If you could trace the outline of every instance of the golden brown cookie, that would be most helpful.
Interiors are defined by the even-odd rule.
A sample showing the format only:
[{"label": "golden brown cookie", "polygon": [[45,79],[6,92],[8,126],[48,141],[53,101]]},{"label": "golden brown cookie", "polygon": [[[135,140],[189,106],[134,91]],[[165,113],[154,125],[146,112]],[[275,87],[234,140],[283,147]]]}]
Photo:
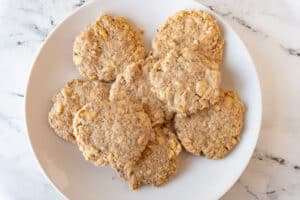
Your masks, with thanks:
[{"label": "golden brown cookie", "polygon": [[154,38],[152,44],[154,51],[155,55],[159,56],[164,55],[173,49],[178,50],[184,48],[189,48],[197,51],[201,54],[206,56],[208,59],[220,64],[222,60],[224,48],[224,41],[219,27],[216,21],[208,12],[200,10],[186,10],[177,12],[174,16],[169,17],[163,26],[159,29]]},{"label": "golden brown cookie", "polygon": [[192,114],[210,106],[218,101],[219,93],[219,88],[221,80],[220,76],[219,67],[215,62],[210,61],[203,56],[196,53],[196,52],[186,48],[179,51],[172,50],[163,58],[153,66],[150,72],[150,81],[154,91],[160,100],[164,102],[169,110],[182,113]]},{"label": "golden brown cookie", "polygon": [[117,76],[116,81],[112,85],[110,93],[110,100],[115,101],[122,100],[128,98],[133,101],[142,102],[144,109],[149,116],[152,122],[152,125],[163,124],[167,120],[173,117],[173,114],[169,112],[165,109],[164,103],[158,99],[156,95],[151,91],[151,86],[149,80],[149,71],[153,66],[157,59],[151,56],[150,55],[147,59],[130,65],[126,67],[125,71]]},{"label": "golden brown cookie", "polygon": [[223,89],[221,91],[221,97],[219,102],[211,107],[196,114],[187,117],[176,115],[175,118],[175,128],[182,145],[189,152],[199,156],[203,154],[210,159],[220,159],[224,157],[236,146],[240,139],[240,136],[243,126],[245,107],[234,91]]},{"label": "golden brown cookie", "polygon": [[154,128],[155,132],[155,138],[151,140],[148,144],[141,157],[136,164],[129,165],[125,168],[118,171],[119,175],[127,181],[129,182],[131,189],[136,189],[143,185],[152,184],[150,185],[159,186],[167,182],[177,171],[178,161],[178,157],[181,151],[181,146],[176,136],[169,128],[165,127],[162,128],[158,126]]},{"label": "golden brown cookie", "polygon": [[133,27],[127,19],[123,17],[114,17],[107,15],[103,15],[98,18],[98,20],[91,25],[75,39],[73,50],[73,59],[81,75],[90,79],[98,78],[100,80],[107,82],[111,82],[115,79],[117,74],[122,71],[124,66],[144,58],[145,52],[143,40],[140,31]]},{"label": "golden brown cookie", "polygon": [[140,157],[153,133],[150,120],[148,116],[143,110],[142,105],[134,103],[130,101],[125,100],[111,103],[113,102],[106,101],[92,102],[86,105],[76,113],[73,123],[74,133],[77,143],[85,158],[97,165],[104,165],[108,163],[112,164],[117,167],[122,167],[129,163],[137,161]]},{"label": "golden brown cookie", "polygon": [[77,80],[73,80],[68,82],[60,92],[52,98],[53,105],[49,113],[48,117],[50,126],[54,129],[55,133],[62,138],[69,141],[75,142],[75,138],[73,134],[73,130],[72,125],[73,117],[78,110],[88,102],[92,101],[108,99],[109,93],[109,86],[106,85],[98,81],[89,81]]}]

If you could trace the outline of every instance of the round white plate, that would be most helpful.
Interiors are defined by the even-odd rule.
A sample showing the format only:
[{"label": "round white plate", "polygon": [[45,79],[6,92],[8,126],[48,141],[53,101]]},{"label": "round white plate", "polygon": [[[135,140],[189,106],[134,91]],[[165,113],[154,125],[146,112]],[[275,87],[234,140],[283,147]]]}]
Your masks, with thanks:
[{"label": "round white plate", "polygon": [[245,120],[245,126],[240,143],[230,155],[223,160],[215,161],[200,157],[195,157],[186,153],[181,156],[179,173],[175,178],[160,188],[146,186],[134,192],[130,191],[126,183],[117,177],[116,173],[109,167],[97,167],[84,160],[76,145],[66,142],[55,135],[53,131],[49,126],[47,116],[51,106],[50,98],[62,88],[66,81],[80,76],[72,61],[72,47],[75,36],[81,32],[88,24],[92,22],[103,12],[115,15],[125,16],[138,26],[144,29],[147,49],[150,49],[150,41],[157,28],[165,21],[167,17],[182,9],[200,9],[207,10],[207,8],[191,0],[153,0],[149,1],[133,0],[100,0],[84,6],[70,16],[47,38],[34,63],[29,80],[26,97],[26,120],[28,132],[33,150],[42,168],[47,176],[59,191],[69,199],[126,199],[130,200],[165,199],[216,199],[221,197],[237,180],[245,168],[252,154],[259,135],[262,108],[260,88],[256,70],[247,50],[235,32],[219,17],[212,13],[217,18],[222,29],[226,43],[225,57],[222,70],[223,87],[231,88],[237,90],[241,98],[245,102],[247,109]]}]

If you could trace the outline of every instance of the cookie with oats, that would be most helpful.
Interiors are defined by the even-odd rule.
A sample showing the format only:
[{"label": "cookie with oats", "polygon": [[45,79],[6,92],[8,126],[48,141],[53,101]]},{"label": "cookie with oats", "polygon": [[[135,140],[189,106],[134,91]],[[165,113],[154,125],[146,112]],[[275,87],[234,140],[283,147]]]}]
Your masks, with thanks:
[{"label": "cookie with oats", "polygon": [[153,133],[150,120],[148,116],[144,111],[141,105],[125,100],[123,101],[114,102],[104,101],[92,102],[87,104],[77,112],[73,122],[74,133],[77,143],[85,158],[96,165],[104,165],[108,163],[118,167],[121,167],[129,163],[137,161],[140,157]]},{"label": "cookie with oats", "polygon": [[73,134],[72,122],[75,114],[80,108],[90,101],[107,100],[109,95],[109,86],[104,84],[99,81],[86,81],[80,80],[74,79],[76,80],[69,81],[61,90],[61,91],[52,98],[53,105],[49,113],[48,117],[50,126],[54,129],[55,133],[60,137],[68,141],[75,142],[75,138]]},{"label": "cookie with oats", "polygon": [[167,127],[161,127],[157,126],[154,128],[155,132],[155,138],[150,141],[142,154],[141,158],[135,164],[131,165],[127,165],[124,169],[118,170],[119,175],[127,181],[128,181],[131,189],[136,189],[143,185],[152,184],[150,185],[159,186],[165,183],[177,172],[179,155],[181,151],[181,146],[175,134]]},{"label": "cookie with oats", "polygon": [[209,60],[205,56],[199,55],[194,51],[186,48],[181,50],[172,50],[163,58],[158,61],[153,67],[150,72],[150,80],[153,90],[161,101],[165,103],[168,110],[181,113],[192,114],[204,109],[217,102],[220,93],[219,90],[221,80],[219,68],[218,64]]},{"label": "cookie with oats", "polygon": [[155,55],[161,56],[166,54],[172,49],[176,49],[189,48],[197,51],[202,55],[206,56],[208,59],[213,61],[219,64],[222,62],[224,47],[224,41],[222,36],[221,31],[217,22],[208,12],[200,10],[186,10],[178,12],[174,15],[168,18],[164,25],[159,29],[154,38],[152,44],[154,51]]},{"label": "cookie with oats", "polygon": [[193,114],[189,116],[185,116],[175,115],[175,127],[179,140],[180,138],[181,143],[186,150],[191,153],[199,156],[203,154],[210,159],[220,159],[224,157],[238,144],[243,126],[245,109],[244,105],[239,98],[236,92],[231,90],[223,89],[222,88],[220,101],[211,107],[196,114]]},{"label": "cookie with oats", "polygon": [[124,66],[144,58],[145,56],[145,51],[141,31],[137,29],[124,17],[115,17],[104,14],[99,17],[96,22],[87,27],[86,30],[76,37],[73,48],[73,59],[75,64],[78,68],[81,75],[84,77],[91,79],[98,79],[107,82],[111,82],[115,79],[117,74],[123,70]]}]

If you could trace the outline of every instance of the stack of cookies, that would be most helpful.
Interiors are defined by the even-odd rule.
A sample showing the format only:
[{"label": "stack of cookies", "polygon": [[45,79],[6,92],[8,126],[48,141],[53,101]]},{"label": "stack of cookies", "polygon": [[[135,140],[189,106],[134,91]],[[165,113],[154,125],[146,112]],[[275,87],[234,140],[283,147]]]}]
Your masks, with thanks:
[{"label": "stack of cookies", "polygon": [[152,43],[153,51],[146,53],[141,32],[124,17],[114,17],[107,15],[102,15],[74,40],[73,59],[83,79],[69,81],[53,99],[53,105],[49,113],[49,123],[57,135],[66,140],[77,144],[85,159],[98,166],[109,165],[116,170],[120,177],[127,181],[132,189],[136,189],[143,185],[149,184],[160,186],[169,180],[177,172],[179,155],[183,148],[188,152],[197,156],[205,156],[211,159],[220,159],[226,156],[238,143],[243,125],[244,106],[235,91],[220,88],[221,78],[220,69],[224,48],[224,41],[219,27],[214,18],[204,11],[194,10],[190,11],[181,11],[168,18],[164,25],[158,29]]}]

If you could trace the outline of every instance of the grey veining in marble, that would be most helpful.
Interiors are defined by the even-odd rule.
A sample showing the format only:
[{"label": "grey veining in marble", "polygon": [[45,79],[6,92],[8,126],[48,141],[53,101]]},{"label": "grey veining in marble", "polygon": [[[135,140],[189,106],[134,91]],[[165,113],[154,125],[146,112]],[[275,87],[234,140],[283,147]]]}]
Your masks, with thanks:
[{"label": "grey veining in marble", "polygon": [[[262,87],[264,108],[262,128],[260,138],[254,154],[246,170],[231,190],[224,195],[223,200],[240,199],[253,200],[300,199],[300,107],[300,1],[290,0],[201,0],[199,1],[226,19],[245,43],[255,61]],[[30,66],[41,44],[47,36],[70,12],[86,3],[86,0],[0,0],[0,58],[1,62],[0,71],[0,199],[6,200],[15,199],[62,199],[43,175],[31,151],[25,129],[24,120],[24,96],[27,79],[30,71]]]}]

